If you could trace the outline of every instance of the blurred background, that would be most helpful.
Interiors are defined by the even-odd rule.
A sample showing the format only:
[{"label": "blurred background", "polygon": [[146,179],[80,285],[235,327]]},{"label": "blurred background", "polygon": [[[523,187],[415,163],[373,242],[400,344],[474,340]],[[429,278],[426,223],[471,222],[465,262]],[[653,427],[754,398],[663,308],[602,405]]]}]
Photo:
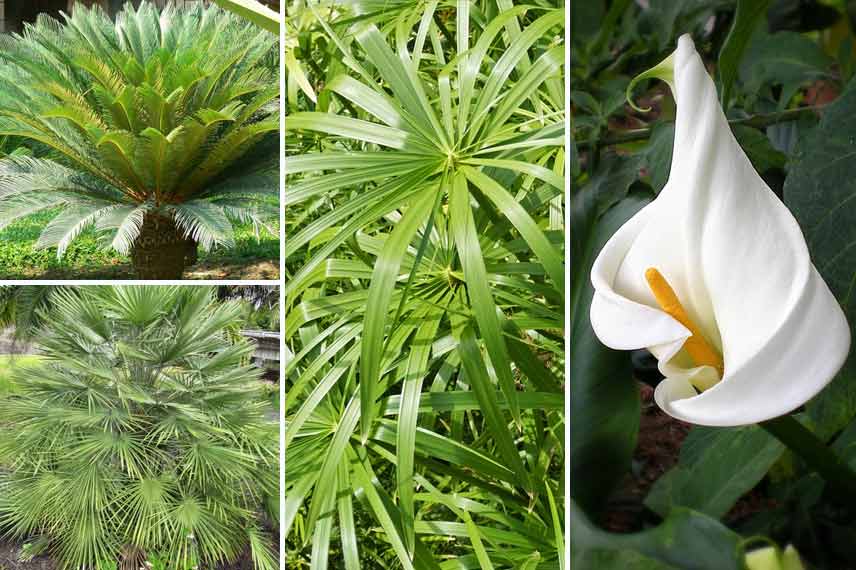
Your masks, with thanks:
[{"label": "blurred background", "polygon": [[[632,77],[660,62],[674,50],[678,36],[690,32],[711,73],[718,79],[717,59],[731,28],[737,3],[733,0],[589,0],[571,2],[571,93],[574,139],[578,146],[578,168],[593,170],[603,150],[644,154],[640,180],[656,192],[665,182],[670,156],[671,134],[665,125],[647,139],[631,131],[674,120],[673,101],[665,84],[654,80],[637,87],[633,96],[638,107],[653,107],[651,113],[635,113],[625,101],[625,88]],[[856,2],[844,0],[763,0],[746,4],[767,5],[762,24],[755,27],[743,52],[729,97],[727,115],[732,120],[794,108],[826,105],[835,99],[853,74],[856,63]],[[753,163],[775,191],[781,192],[787,155],[792,152],[801,126],[811,127],[816,118],[806,113],[793,115],[796,120],[764,125],[767,142],[751,130],[740,128],[736,134]],[[591,152],[591,145],[599,145],[598,152]],[[625,145],[615,146],[624,139],[629,139]]]}]

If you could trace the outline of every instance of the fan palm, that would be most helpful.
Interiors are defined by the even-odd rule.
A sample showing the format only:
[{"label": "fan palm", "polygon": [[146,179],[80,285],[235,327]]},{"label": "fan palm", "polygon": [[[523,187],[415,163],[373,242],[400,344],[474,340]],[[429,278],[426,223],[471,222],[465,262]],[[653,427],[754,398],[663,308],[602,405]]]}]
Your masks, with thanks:
[{"label": "fan palm", "polygon": [[52,295],[50,314],[38,335],[43,365],[36,370],[19,370],[19,392],[0,401],[0,527],[14,536],[41,540],[65,567],[95,568],[99,563],[120,560],[125,568],[137,569],[148,554],[164,557],[176,568],[232,561],[248,548],[259,569],[277,568],[271,538],[263,528],[278,512],[277,429],[264,398],[258,369],[245,364],[254,346],[233,334],[242,310],[238,302],[216,302],[214,289],[201,287],[136,287],[63,288]]},{"label": "fan palm", "polygon": [[[8,327],[13,329],[15,337],[28,342],[34,338],[45,323],[45,318],[50,318],[51,301],[56,290],[71,287],[54,285],[32,286],[8,285],[0,285],[0,328]],[[222,285],[217,288],[217,299],[222,300],[238,300],[243,302],[249,312],[262,310],[274,312],[278,317],[279,291],[278,286],[256,285],[246,285],[240,286]]]},{"label": "fan palm", "polygon": [[351,570],[375,556],[359,518],[364,515],[383,531],[383,543],[404,568],[436,568],[444,556],[456,556],[462,567],[550,568],[562,559],[561,525],[556,505],[561,505],[564,425],[562,376],[564,279],[562,218],[563,154],[562,11],[491,2],[394,2],[387,13],[381,3],[358,2],[356,14],[338,12],[331,23],[311,3],[307,4],[343,63],[333,63],[315,103],[302,97],[303,110],[287,117],[286,204],[287,313],[284,336],[292,355],[286,367],[286,533],[297,547],[311,544],[311,567],[325,568],[338,530],[340,550],[333,552]]},{"label": "fan palm", "polygon": [[59,286],[24,286],[2,285],[0,289],[0,329],[8,327],[13,329],[15,339],[27,341],[31,340],[44,323],[43,319],[45,312],[49,307],[52,294]]},{"label": "fan palm", "polygon": [[43,15],[20,36],[0,36],[0,134],[25,138],[51,149],[45,158],[9,157],[0,161],[0,228],[29,213],[56,208],[58,213],[42,232],[37,247],[56,247],[59,257],[78,234],[90,225],[103,235],[104,244],[124,254],[129,252],[139,278],[179,278],[187,260],[194,261],[197,246],[233,245],[231,220],[251,221],[258,227],[276,210],[264,196],[278,193],[278,85],[275,36],[216,7],[156,8],[146,1],[135,9],[129,2],[113,23],[100,8],[78,8],[62,23]]}]

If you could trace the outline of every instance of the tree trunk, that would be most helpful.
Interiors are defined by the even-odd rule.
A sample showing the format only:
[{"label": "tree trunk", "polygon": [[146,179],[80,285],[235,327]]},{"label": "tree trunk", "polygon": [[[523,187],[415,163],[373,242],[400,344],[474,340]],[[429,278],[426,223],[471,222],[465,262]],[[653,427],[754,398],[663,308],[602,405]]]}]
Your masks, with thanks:
[{"label": "tree trunk", "polygon": [[131,257],[137,279],[181,279],[189,251],[187,241],[171,217],[158,214],[146,214],[139,235],[132,248]]},{"label": "tree trunk", "polygon": [[188,267],[192,266],[196,264],[198,260],[198,243],[193,238],[189,237],[185,239],[185,265]]}]

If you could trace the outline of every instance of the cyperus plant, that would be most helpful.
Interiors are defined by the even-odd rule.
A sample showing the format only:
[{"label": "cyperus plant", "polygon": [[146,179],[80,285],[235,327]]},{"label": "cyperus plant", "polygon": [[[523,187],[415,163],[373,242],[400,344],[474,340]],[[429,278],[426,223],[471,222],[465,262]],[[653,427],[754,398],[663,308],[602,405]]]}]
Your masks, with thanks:
[{"label": "cyperus plant", "polygon": [[121,253],[130,253],[139,278],[179,278],[187,261],[194,261],[198,244],[207,249],[215,245],[229,246],[233,243],[231,218],[260,225],[277,208],[263,197],[278,192],[278,87],[275,36],[217,7],[157,8],[145,2],[135,9],[129,2],[113,22],[99,7],[75,9],[63,24],[43,15],[20,36],[0,37],[0,135],[19,136],[51,149],[47,158],[9,157],[0,161],[0,229],[15,220],[41,210],[58,208],[59,213],[45,228],[36,246],[56,247],[59,257],[79,233],[91,225],[104,235],[105,244]]},{"label": "cyperus plant", "polygon": [[65,567],[93,568],[100,562],[119,561],[123,568],[138,568],[148,554],[166,557],[175,568],[231,561],[248,550],[259,570],[277,568],[271,537],[265,529],[278,516],[277,427],[261,394],[260,371],[246,363],[254,347],[236,334],[242,308],[238,302],[216,302],[213,288],[134,286],[65,289],[54,292],[50,317],[39,336],[44,366],[19,374],[20,392],[0,402],[0,530],[13,537],[41,541]]},{"label": "cyperus plant", "polygon": [[564,224],[564,170],[563,11],[504,1],[422,2],[380,0],[331,5],[308,2],[290,11],[286,28],[289,111],[286,121],[286,300],[285,341],[292,354],[285,367],[285,533],[290,567],[395,568],[561,568],[564,552],[561,512],[563,481]]}]

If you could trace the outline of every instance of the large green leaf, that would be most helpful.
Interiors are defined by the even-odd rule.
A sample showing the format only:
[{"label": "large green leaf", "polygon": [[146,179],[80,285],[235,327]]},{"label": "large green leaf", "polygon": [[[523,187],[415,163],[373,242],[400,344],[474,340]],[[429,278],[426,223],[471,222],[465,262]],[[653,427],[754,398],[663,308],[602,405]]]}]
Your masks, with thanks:
[{"label": "large green leaf", "polygon": [[[640,154],[640,159],[651,185],[655,192],[662,190],[668,180],[671,167],[674,139],[674,122],[662,122],[655,125],[650,138],[644,149]],[[776,149],[771,141],[765,133],[755,128],[744,125],[733,125],[732,131],[736,139],[757,171],[763,173],[772,168],[783,168],[786,163],[786,156],[780,151]]]},{"label": "large green leaf", "polygon": [[282,18],[280,14],[255,0],[214,0],[215,3],[224,8],[233,12],[272,33],[276,34],[280,34],[280,23]]},{"label": "large green leaf", "polygon": [[677,508],[657,527],[634,534],[612,534],[595,527],[572,499],[569,516],[571,543],[571,568],[579,570],[739,570],[743,567],[738,559],[739,536],[717,521],[704,515],[687,509]]},{"label": "large green leaf", "polygon": [[593,261],[609,237],[627,220],[652,200],[649,194],[631,194],[598,216],[599,204],[606,196],[603,184],[591,183],[574,195],[571,204],[573,267],[571,312],[570,389],[570,466],[571,494],[586,511],[594,511],[601,505],[612,488],[629,468],[638,430],[640,405],[638,389],[631,373],[629,353],[614,351],[603,346],[595,336],[589,320],[589,310],[593,294],[589,276]]},{"label": "large green leaf", "polygon": [[571,19],[574,23],[574,32],[572,39],[575,41],[583,40],[595,35],[599,30],[606,12],[606,2],[600,1],[588,1],[580,2],[570,2]]},{"label": "large green leaf", "polygon": [[784,445],[756,425],[736,428],[719,428],[695,427],[682,446],[678,465],[658,479],[645,501],[646,506],[663,516],[679,506],[686,507],[717,518],[726,514],[741,496],[750,490],[762,479],[784,451]]},{"label": "large green leaf", "polygon": [[668,181],[672,160],[675,126],[673,122],[658,122],[653,128],[650,138],[641,154],[641,160],[647,174],[650,184],[655,192],[659,193]]},{"label": "large green leaf", "polygon": [[745,92],[753,96],[761,92],[763,86],[780,85],[782,89],[779,101],[783,109],[801,84],[827,75],[831,60],[817,43],[795,32],[780,32],[770,35],[763,26],[757,28],[747,48],[740,66],[739,75]]},{"label": "large green leaf", "polygon": [[701,28],[717,8],[732,2],[732,0],[649,0],[650,8],[643,13],[647,25],[661,50],[665,50],[676,37],[684,33],[691,33]]},{"label": "large green leaf", "polygon": [[[807,133],[797,146],[784,187],[784,200],[794,214],[805,234],[813,262],[843,307],[852,331],[856,318],[856,303],[852,297],[856,280],[856,211],[851,203],[856,193],[856,161],[850,160],[856,152],[856,141],[852,135],[856,130],[856,85],[852,81],[839,99],[825,110],[819,124]],[[851,355],[834,381],[817,397],[808,403],[807,410],[819,435],[826,438],[843,428],[856,413],[856,361],[851,350]]]},{"label": "large green leaf", "polygon": [[738,0],[733,25],[721,49],[719,56],[719,75],[721,83],[721,99],[723,107],[728,109],[731,87],[737,76],[740,60],[756,26],[765,14],[771,0]]},{"label": "large green leaf", "polygon": [[785,155],[774,147],[769,137],[763,132],[757,129],[743,125],[733,125],[732,131],[736,139],[746,154],[753,166],[759,173],[763,173],[772,168],[782,168],[786,165],[787,159]]}]

